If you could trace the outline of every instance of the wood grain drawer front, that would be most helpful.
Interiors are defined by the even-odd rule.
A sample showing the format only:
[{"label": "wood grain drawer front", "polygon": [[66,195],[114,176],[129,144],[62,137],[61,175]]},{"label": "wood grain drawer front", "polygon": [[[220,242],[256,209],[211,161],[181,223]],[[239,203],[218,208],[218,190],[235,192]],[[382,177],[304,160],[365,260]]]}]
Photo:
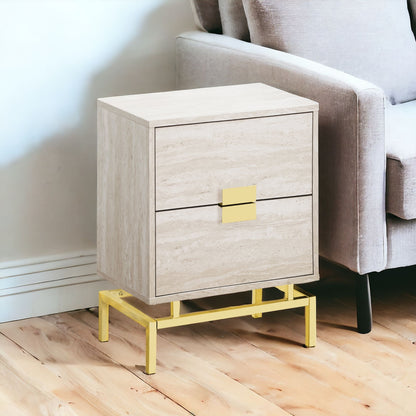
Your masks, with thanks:
[{"label": "wood grain drawer front", "polygon": [[252,185],[257,185],[257,199],[263,199],[312,194],[312,113],[304,113],[279,116],[167,127],[157,128],[155,145],[156,159],[156,210],[161,210],[214,204],[221,203],[221,189]]},{"label": "wood grain drawer front", "polygon": [[225,224],[221,224],[221,208],[217,206],[209,206],[160,212],[156,212],[156,296],[255,282],[271,280],[280,278],[313,274],[312,214],[312,196],[257,201],[257,220]]}]

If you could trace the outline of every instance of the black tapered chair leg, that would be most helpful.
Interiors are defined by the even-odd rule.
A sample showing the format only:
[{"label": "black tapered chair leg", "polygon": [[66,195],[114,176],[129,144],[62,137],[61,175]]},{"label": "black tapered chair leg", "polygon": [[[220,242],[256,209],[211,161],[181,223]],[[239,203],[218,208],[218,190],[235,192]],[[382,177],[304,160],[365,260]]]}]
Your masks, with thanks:
[{"label": "black tapered chair leg", "polygon": [[369,274],[364,275],[357,275],[356,284],[356,298],[357,320],[357,329],[359,333],[365,334],[370,332],[372,328],[372,314],[371,295],[369,278]]}]

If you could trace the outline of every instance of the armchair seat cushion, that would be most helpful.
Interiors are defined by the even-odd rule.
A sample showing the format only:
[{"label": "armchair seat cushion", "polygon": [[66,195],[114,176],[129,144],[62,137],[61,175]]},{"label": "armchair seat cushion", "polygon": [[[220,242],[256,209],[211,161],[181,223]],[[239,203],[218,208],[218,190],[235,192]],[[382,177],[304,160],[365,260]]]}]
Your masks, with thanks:
[{"label": "armchair seat cushion", "polygon": [[387,212],[406,220],[416,219],[416,100],[398,105],[387,105],[386,110],[386,135],[387,171],[387,191],[386,200]]}]

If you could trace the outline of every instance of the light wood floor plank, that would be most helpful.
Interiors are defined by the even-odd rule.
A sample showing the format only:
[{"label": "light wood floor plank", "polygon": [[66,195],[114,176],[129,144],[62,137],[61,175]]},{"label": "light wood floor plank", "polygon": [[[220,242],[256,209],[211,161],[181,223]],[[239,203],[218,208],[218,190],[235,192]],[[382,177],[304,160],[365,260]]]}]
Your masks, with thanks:
[{"label": "light wood floor plank", "polygon": [[[157,415],[215,415],[376,416],[415,416],[416,410],[416,286],[414,278],[415,268],[381,273],[371,280],[373,297],[374,327],[370,334],[358,334],[355,329],[355,274],[324,263],[321,269],[323,280],[306,285],[306,289],[317,295],[318,329],[317,348],[304,349],[304,321],[302,309],[264,314],[262,319],[242,318],[158,331],[158,374],[150,376],[143,374],[145,355],[145,334],[142,328],[112,309],[110,317],[110,342],[101,344],[97,339],[98,322],[96,309],[78,311],[0,325],[0,416],[78,416]],[[251,300],[248,293],[188,302],[182,306],[182,311],[190,311],[201,305],[216,307]],[[169,304],[143,308],[150,314],[158,316],[169,314]]]},{"label": "light wood floor plank", "polygon": [[339,319],[334,318],[336,310],[341,308],[349,314],[354,314],[355,310],[344,305],[334,302],[334,305],[325,307],[318,317],[319,321],[318,326],[320,328],[321,338],[326,341],[348,353],[355,358],[377,370],[388,377],[406,384],[411,388],[416,390],[416,362],[408,359],[416,353],[415,345],[411,343],[408,339],[395,331],[385,327],[381,322],[388,318],[379,314],[375,320],[373,330],[370,334],[359,334],[354,331],[340,331],[336,324],[341,322]]},{"label": "light wood floor plank", "polygon": [[416,298],[407,294],[401,294],[400,296],[394,295],[389,299],[378,299],[378,301],[374,302],[373,313],[374,313],[376,322],[392,331],[393,331],[399,334],[403,337],[412,342],[416,342]]},{"label": "light wood floor plank", "polygon": [[1,353],[0,362],[0,414],[10,416],[30,415],[31,416],[50,416],[54,415],[65,416],[76,416],[77,414],[69,404],[55,396],[53,393],[44,388],[41,380],[37,383],[39,387],[26,378],[24,374],[18,373],[11,368],[7,360],[4,359],[3,352],[6,343],[11,342],[0,335],[0,349]]},{"label": "light wood floor plank", "polygon": [[[128,371],[118,365],[109,358],[78,338],[74,338],[63,332],[54,325],[41,318],[34,318],[23,321],[2,324],[0,331],[42,362],[51,371],[71,384],[74,390],[82,390],[82,396],[91,403],[102,403],[106,413],[116,415],[179,415],[189,415],[189,413],[165,397]],[[89,413],[78,413],[87,415]]]},{"label": "light wood floor plank", "polygon": [[[196,355],[200,354],[211,364],[215,364],[231,377],[248,386],[259,394],[283,408],[291,414],[302,415],[308,415],[313,409],[314,415],[339,415],[339,403],[343,402],[344,412],[358,415],[360,410],[358,403],[349,403],[348,389],[344,392],[329,384],[311,374],[312,366],[308,359],[300,360],[298,356],[300,352],[294,354],[289,361],[287,353],[282,357],[272,355],[266,348],[262,349],[251,343],[249,338],[239,337],[227,331],[218,331],[218,326],[205,325],[198,328],[183,328],[178,332],[170,335],[180,344],[191,335],[192,341],[187,343],[185,348],[191,350]],[[303,354],[314,354],[314,352],[306,351],[299,345],[291,344],[289,348],[301,349]],[[323,370],[320,362],[316,366],[321,374]],[[329,395],[334,399],[332,403],[327,400]],[[283,349],[278,347],[279,351]]]},{"label": "light wood floor plank", "polygon": [[[0,366],[10,367],[10,371],[31,385],[41,387],[43,391],[68,404],[78,415],[99,416],[113,416],[110,412],[96,400],[86,400],[88,397],[82,386],[78,389],[59,374],[52,371],[39,360],[31,355],[19,346],[4,336],[0,334]],[[20,405],[19,401],[15,401],[14,406],[17,412]],[[50,395],[45,400],[45,404],[51,399]],[[4,379],[6,383],[8,379]]]},{"label": "light wood floor plank", "polygon": [[[198,325],[186,328],[177,328],[167,331],[159,331],[159,337],[164,337],[171,341],[179,338],[177,345],[191,353],[196,354],[233,378],[248,386],[253,386],[253,377],[264,372],[269,390],[264,385],[254,383],[254,391],[288,411],[300,414],[313,408],[317,414],[339,414],[339,403],[343,403],[343,408],[353,414],[368,414],[371,407],[371,414],[378,415],[381,411],[388,410],[394,413],[401,411],[408,394],[390,378],[383,379],[383,375],[361,364],[351,376],[347,373],[342,376],[337,368],[328,367],[327,357],[329,353],[343,365],[352,365],[350,356],[329,344],[315,350],[309,350],[299,347],[303,341],[304,325],[303,316],[289,312],[266,314],[262,320],[245,319],[216,322],[206,337],[197,337],[202,327],[206,332],[208,327]],[[253,348],[249,349],[252,355],[248,354],[244,346],[239,349],[239,344],[234,338],[231,344],[231,351],[228,355],[225,349],[219,354],[213,353],[212,342],[216,342],[214,349],[226,348],[229,333],[238,329],[247,322],[244,336],[239,335],[258,346],[257,350]],[[116,328],[125,327],[125,331],[132,332],[137,331],[137,325],[116,313],[113,317],[113,323]],[[395,402],[386,397],[380,387],[388,388],[394,394]],[[218,298],[199,301],[211,307],[221,306],[215,302]],[[279,317],[286,315],[291,323],[287,326],[279,324]],[[280,360],[274,363],[270,356],[264,357],[264,349]],[[310,395],[301,395],[307,384]],[[268,394],[274,388],[274,381],[278,382],[276,390]],[[289,338],[279,340],[279,333]],[[374,377],[373,385],[365,381]],[[275,392],[280,390],[286,392],[279,395]],[[290,396],[284,395],[288,391],[292,392]],[[354,336],[361,337],[361,335],[350,333]],[[259,345],[257,338],[261,335]],[[330,395],[332,400],[326,401]],[[223,325],[227,332],[223,332]],[[364,400],[367,396],[371,400]],[[411,403],[404,407],[409,408]],[[357,383],[357,378],[362,380]]]},{"label": "light wood floor plank", "polygon": [[[280,324],[279,312],[265,315],[261,320],[239,319],[223,322],[221,327],[220,323],[204,328],[204,334],[201,327],[193,330],[193,337],[182,328],[180,332],[172,333],[171,337],[179,338],[179,342],[183,343],[184,339],[192,340],[186,346],[205,355],[207,360],[227,368],[227,372],[230,376],[239,378],[242,383],[252,383],[252,376],[256,371],[264,372],[266,379],[278,378],[280,390],[293,392],[295,398],[283,393],[277,400],[278,404],[286,410],[295,414],[308,414],[307,409],[313,408],[316,414],[338,415],[340,403],[347,414],[359,415],[369,414],[378,415],[385,411],[395,414],[403,411],[403,404],[408,394],[399,384],[368,366],[358,362],[343,351],[320,339],[316,349],[302,349],[296,340],[303,338],[303,315],[297,319],[291,313],[291,325],[296,320],[302,331],[300,335],[296,329]],[[265,367],[255,365],[260,361],[259,353],[230,339],[229,332],[237,334],[240,338],[253,345],[262,353],[266,352],[280,361],[275,363],[269,358]],[[233,355],[245,363],[246,372],[239,373],[238,360],[233,366],[232,361]],[[214,341],[216,350],[221,350],[221,354],[211,354],[212,349],[208,347],[202,350],[204,344],[211,345]],[[308,390],[308,394],[303,394],[297,390],[303,388]],[[340,367],[352,370],[339,372]],[[389,390],[389,396],[385,396],[384,389]],[[269,381],[267,385],[273,385],[273,381]],[[256,383],[256,389],[262,385]],[[396,401],[390,400],[392,395]],[[200,338],[194,333],[200,333]],[[273,396],[268,400],[274,400]]]},{"label": "light wood floor plank", "polygon": [[101,344],[97,339],[97,317],[89,312],[81,312],[62,315],[57,319],[57,324],[67,331],[73,331],[109,356],[124,367],[129,369],[155,388],[170,397],[174,397],[175,401],[194,414],[199,416],[210,415],[255,415],[288,416],[288,413],[210,365],[203,359],[198,358],[166,340],[159,330],[158,345],[158,365],[156,374],[149,376],[142,373],[143,365],[138,363],[144,363],[144,353],[143,348],[145,344],[144,330],[113,309],[111,320],[115,324],[110,325],[110,342]]}]

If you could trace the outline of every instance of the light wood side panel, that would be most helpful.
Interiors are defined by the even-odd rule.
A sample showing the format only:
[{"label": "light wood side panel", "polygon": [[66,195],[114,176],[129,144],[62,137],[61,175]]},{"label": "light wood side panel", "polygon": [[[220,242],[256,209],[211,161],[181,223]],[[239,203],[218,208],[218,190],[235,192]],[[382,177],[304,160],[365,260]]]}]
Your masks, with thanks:
[{"label": "light wood side panel", "polygon": [[[224,294],[222,287],[236,285],[235,291],[240,291],[239,284],[258,282],[300,275],[311,275],[313,271],[312,234],[312,196],[282,199],[257,202],[257,220],[225,224],[221,224],[221,207],[212,206],[160,212],[156,212],[156,295],[160,296],[179,292],[196,291],[209,288],[216,289],[212,294]],[[192,297],[197,297],[199,293],[194,293]]]},{"label": "light wood side panel", "polygon": [[97,264],[98,274],[113,281],[122,288],[143,299],[148,298],[151,290],[155,294],[149,282],[154,280],[154,162],[154,150],[152,136],[145,127],[98,106],[98,184],[97,243]]},{"label": "light wood side panel", "polygon": [[222,189],[253,185],[257,185],[257,199],[261,199],[312,194],[312,113],[290,115],[167,127],[156,128],[156,209],[161,210],[221,203],[222,198]]}]

